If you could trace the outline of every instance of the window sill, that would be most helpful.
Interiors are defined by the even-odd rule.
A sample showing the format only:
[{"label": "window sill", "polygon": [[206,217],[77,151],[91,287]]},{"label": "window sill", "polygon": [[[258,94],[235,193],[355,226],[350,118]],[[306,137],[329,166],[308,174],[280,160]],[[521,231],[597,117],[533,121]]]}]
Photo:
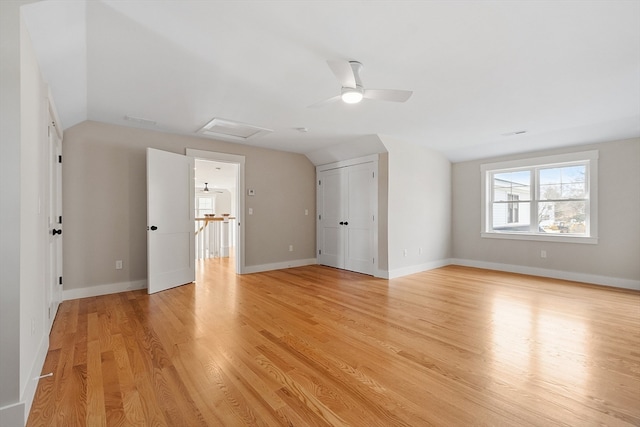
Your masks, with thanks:
[{"label": "window sill", "polygon": [[480,234],[482,238],[504,239],[511,240],[524,240],[533,241],[556,242],[568,243],[589,244],[598,244],[598,237],[589,237],[575,236],[556,234],[542,235],[544,234],[512,233],[484,232]]}]

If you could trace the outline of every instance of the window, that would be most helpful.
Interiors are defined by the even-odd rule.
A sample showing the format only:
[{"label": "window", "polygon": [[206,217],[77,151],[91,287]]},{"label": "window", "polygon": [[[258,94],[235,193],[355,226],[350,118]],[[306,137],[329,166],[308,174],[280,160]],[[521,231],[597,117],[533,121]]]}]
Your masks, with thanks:
[{"label": "window", "polygon": [[588,243],[597,243],[597,151],[590,151],[562,155],[487,164],[481,166],[483,197],[482,220],[482,237],[538,240],[569,241]]},{"label": "window", "polygon": [[211,214],[215,212],[215,205],[214,198],[211,196],[201,197],[196,197],[196,207],[195,218],[201,218],[205,216],[205,214]]}]

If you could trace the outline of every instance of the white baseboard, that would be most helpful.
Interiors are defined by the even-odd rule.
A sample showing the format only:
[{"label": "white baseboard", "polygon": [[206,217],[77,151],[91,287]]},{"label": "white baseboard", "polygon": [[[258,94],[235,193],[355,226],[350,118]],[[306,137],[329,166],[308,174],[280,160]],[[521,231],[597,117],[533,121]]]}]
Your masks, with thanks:
[{"label": "white baseboard", "polygon": [[[453,258],[434,261],[387,271],[377,270],[373,276],[385,279],[391,279],[430,270],[452,264],[494,270],[539,276],[627,289],[640,290],[640,280],[627,279],[596,275],[547,269],[498,263]],[[83,288],[63,290],[63,300],[67,300],[97,296],[147,288],[147,280],[139,280],[137,281],[116,283]],[[310,258],[276,263],[248,266],[244,267],[243,274],[248,274],[317,264],[317,258]]]},{"label": "white baseboard", "polygon": [[37,353],[24,388],[20,401],[14,404],[0,407],[0,426],[14,426],[21,427],[25,425],[27,421],[36,391],[39,380],[49,347],[49,337],[47,333],[43,338],[38,348]]},{"label": "white baseboard", "polygon": [[581,273],[522,266],[463,259],[451,259],[451,264],[472,267],[494,270],[517,273],[580,282],[605,286],[636,290],[640,290],[640,280],[620,278]]},{"label": "white baseboard", "polygon": [[147,280],[138,280],[136,281],[115,283],[74,289],[68,289],[63,291],[63,299],[64,301],[68,300],[105,295],[134,290],[145,289],[147,286]]},{"label": "white baseboard", "polygon": [[441,260],[431,261],[427,263],[419,264],[400,268],[388,271],[386,278],[391,279],[409,275],[442,267],[452,264],[450,259],[443,259]]},{"label": "white baseboard", "polygon": [[389,271],[387,270],[376,269],[373,274],[374,277],[377,278],[385,279],[389,279]]},{"label": "white baseboard", "polygon": [[[63,291],[63,301],[68,300],[98,296],[134,290],[147,289],[147,280],[139,280],[137,281],[116,283],[73,289],[68,289]],[[247,274],[280,269],[317,264],[317,258],[312,258],[276,263],[251,266],[246,266],[243,270],[242,274]]]},{"label": "white baseboard", "polygon": [[275,263],[258,265],[250,266],[245,266],[243,270],[243,274],[247,274],[289,268],[298,267],[317,264],[317,258],[310,258],[308,259],[304,259]]},{"label": "white baseboard", "polygon": [[[47,333],[43,338],[38,349],[37,353],[24,389],[21,401],[24,402],[24,417],[25,425],[28,418],[40,377],[42,371],[49,347],[49,337]],[[1,416],[0,420],[5,421]]]}]

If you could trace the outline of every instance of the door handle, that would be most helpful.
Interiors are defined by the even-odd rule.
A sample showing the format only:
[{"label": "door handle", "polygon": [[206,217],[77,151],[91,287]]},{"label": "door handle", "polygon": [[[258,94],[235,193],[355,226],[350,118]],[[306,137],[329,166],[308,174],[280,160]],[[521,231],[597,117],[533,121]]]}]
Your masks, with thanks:
[{"label": "door handle", "polygon": [[154,225],[155,226],[151,226],[150,229],[150,230],[154,231],[158,229],[158,227]]},{"label": "door handle", "polygon": [[338,225],[344,225],[344,222],[342,221],[338,223],[340,224]]},{"label": "door handle", "polygon": [[53,229],[52,231],[52,235],[60,234],[60,235],[62,234],[62,230],[60,229]]},{"label": "door handle", "polygon": [[348,222],[346,221],[345,220],[344,225],[348,225]]}]

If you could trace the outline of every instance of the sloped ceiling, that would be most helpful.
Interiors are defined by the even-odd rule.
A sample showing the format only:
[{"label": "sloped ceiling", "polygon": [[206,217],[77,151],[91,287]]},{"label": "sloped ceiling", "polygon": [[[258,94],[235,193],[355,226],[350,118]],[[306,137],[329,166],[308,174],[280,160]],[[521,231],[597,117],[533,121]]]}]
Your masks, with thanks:
[{"label": "sloped ceiling", "polygon": [[[86,119],[192,135],[214,116],[272,129],[272,133],[243,143],[306,154],[371,135],[382,134],[443,152],[452,162],[546,148],[640,136],[640,2],[634,1],[331,1],[75,1],[47,0],[24,6],[23,13],[45,77],[50,85],[65,129]],[[414,95],[405,103],[365,101],[355,106],[339,102],[313,110],[308,105],[338,94],[341,88],[325,62],[329,59],[358,60],[364,64],[362,78],[366,88],[413,89]],[[148,125],[124,119],[126,115],[156,122]]]}]

